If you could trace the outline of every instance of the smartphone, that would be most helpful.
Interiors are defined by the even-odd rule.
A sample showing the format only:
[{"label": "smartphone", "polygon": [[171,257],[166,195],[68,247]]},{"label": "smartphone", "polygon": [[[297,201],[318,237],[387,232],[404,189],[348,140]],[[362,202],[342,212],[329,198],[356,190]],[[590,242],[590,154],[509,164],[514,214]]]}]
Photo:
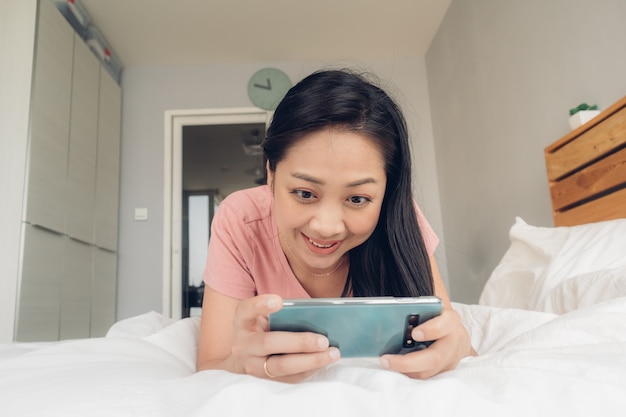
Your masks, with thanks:
[{"label": "smartphone", "polygon": [[442,302],[437,296],[425,296],[421,297],[365,297],[341,298],[284,299],[283,309],[269,315],[269,327],[271,331],[312,332],[327,336],[331,346],[339,347],[342,357],[371,357],[386,354],[402,354],[425,348],[433,342],[417,342],[410,337],[412,329],[422,323],[442,313]]}]

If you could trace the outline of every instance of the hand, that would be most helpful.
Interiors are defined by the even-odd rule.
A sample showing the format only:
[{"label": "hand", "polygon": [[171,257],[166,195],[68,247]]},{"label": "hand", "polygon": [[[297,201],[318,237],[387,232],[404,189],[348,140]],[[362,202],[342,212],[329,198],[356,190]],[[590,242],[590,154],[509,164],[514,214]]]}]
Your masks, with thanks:
[{"label": "hand", "polygon": [[471,346],[469,334],[465,328],[458,313],[450,308],[445,308],[440,316],[431,319],[413,329],[412,336],[415,341],[425,341],[434,340],[435,342],[425,349],[403,355],[385,355],[381,357],[381,366],[397,371],[416,379],[425,379],[445,371],[453,369],[463,357],[477,354]]},{"label": "hand", "polygon": [[269,332],[268,314],[282,309],[282,299],[275,295],[260,295],[240,302],[236,310],[234,320],[234,335],[230,360],[236,372],[243,373],[265,378],[273,378],[287,382],[297,382],[309,376],[317,370],[338,360],[340,356],[338,349],[330,346],[327,337],[314,333],[276,332]]}]

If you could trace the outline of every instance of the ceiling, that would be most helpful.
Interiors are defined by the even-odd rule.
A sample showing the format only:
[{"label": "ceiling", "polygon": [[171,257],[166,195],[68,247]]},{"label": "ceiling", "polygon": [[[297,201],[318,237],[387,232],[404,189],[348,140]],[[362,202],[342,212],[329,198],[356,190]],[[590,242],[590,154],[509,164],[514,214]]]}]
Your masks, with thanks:
[{"label": "ceiling", "polygon": [[451,0],[268,0],[261,1],[253,0],[80,0],[93,24],[99,28],[124,67],[145,66],[198,65],[252,62],[270,62],[312,60],[368,59],[395,56],[421,56],[425,54],[443,18]]},{"label": "ceiling", "polygon": [[[147,66],[179,66],[246,63],[250,62],[328,61],[350,59],[360,60],[407,56],[424,56],[452,0],[265,0],[261,2],[256,0],[80,0],[90,20],[100,31],[125,68]],[[218,189],[224,196],[236,189],[253,186],[258,176],[249,174],[259,166],[259,158],[243,153],[242,142],[248,134],[259,126],[200,126],[185,128],[183,139],[183,189],[188,190]]]}]

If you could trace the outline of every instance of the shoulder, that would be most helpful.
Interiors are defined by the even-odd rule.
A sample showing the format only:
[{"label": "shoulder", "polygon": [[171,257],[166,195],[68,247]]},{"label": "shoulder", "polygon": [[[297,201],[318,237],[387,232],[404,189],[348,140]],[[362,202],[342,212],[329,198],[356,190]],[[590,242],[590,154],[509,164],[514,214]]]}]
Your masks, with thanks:
[{"label": "shoulder", "polygon": [[230,218],[235,217],[239,220],[248,223],[270,218],[273,199],[271,191],[267,185],[236,191],[227,196],[219,205],[217,212]]}]

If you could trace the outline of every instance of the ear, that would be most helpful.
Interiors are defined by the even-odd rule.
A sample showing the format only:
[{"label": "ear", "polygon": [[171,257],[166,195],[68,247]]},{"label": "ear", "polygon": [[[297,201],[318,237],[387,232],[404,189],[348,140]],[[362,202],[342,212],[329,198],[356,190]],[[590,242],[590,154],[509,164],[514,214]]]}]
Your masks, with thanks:
[{"label": "ear", "polygon": [[274,173],[271,171],[269,161],[268,162],[267,160],[266,165],[267,184],[273,191],[274,179]]}]

